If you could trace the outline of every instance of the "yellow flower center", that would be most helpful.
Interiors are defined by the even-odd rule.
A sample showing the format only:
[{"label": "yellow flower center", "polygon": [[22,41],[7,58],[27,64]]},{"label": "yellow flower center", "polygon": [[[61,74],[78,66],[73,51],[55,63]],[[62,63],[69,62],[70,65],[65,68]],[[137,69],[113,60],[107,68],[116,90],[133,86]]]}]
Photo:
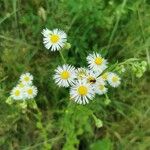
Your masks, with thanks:
[{"label": "yellow flower center", "polygon": [[50,38],[51,42],[55,44],[56,43],[59,41],[60,37],[58,35],[54,34],[50,36]]},{"label": "yellow flower center", "polygon": [[88,91],[87,87],[83,86],[80,86],[78,89],[78,93],[82,96],[83,96],[87,95]]},{"label": "yellow flower center", "polygon": [[104,85],[100,85],[99,88],[100,90],[104,90],[105,86],[104,88]]},{"label": "yellow flower center", "polygon": [[63,71],[60,75],[62,79],[68,79],[70,77],[70,73],[67,71]]},{"label": "yellow flower center", "polygon": [[25,87],[24,86],[23,82],[22,84],[21,82],[18,86],[21,88]]},{"label": "yellow flower center", "polygon": [[113,82],[117,82],[119,80],[118,77],[114,76],[112,79]]},{"label": "yellow flower center", "polygon": [[27,93],[30,95],[34,94],[33,93],[33,90],[32,89],[28,89]]},{"label": "yellow flower center", "polygon": [[24,79],[27,83],[30,79],[27,75]]},{"label": "yellow flower center", "polygon": [[18,90],[15,91],[15,96],[19,96],[20,95],[20,91]]},{"label": "yellow flower center", "polygon": [[103,79],[106,80],[107,80],[108,76],[107,72],[106,74],[105,72],[102,76]]},{"label": "yellow flower center", "polygon": [[98,57],[95,59],[95,63],[98,65],[101,65],[103,62],[103,58],[102,57]]},{"label": "yellow flower center", "polygon": [[86,72],[82,70],[80,72],[79,71],[77,75],[78,77],[79,78],[84,78],[82,77],[86,76]]}]

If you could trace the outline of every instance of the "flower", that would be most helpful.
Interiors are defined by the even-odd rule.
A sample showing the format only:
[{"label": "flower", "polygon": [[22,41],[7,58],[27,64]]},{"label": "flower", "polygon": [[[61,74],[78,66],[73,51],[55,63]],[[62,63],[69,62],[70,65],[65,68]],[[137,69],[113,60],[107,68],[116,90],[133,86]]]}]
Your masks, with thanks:
[{"label": "flower", "polygon": [[61,86],[63,87],[67,87],[74,82],[75,76],[75,68],[73,66],[66,64],[62,66],[58,66],[56,70],[55,71],[54,79],[56,84],[61,87]]},{"label": "flower", "polygon": [[107,64],[108,64],[107,60],[104,59],[104,57],[103,59],[101,55],[97,53],[92,53],[94,54],[89,54],[87,57],[87,61],[90,69],[94,70],[94,71],[99,72],[100,75],[104,69],[105,70],[107,68]]},{"label": "flower", "polygon": [[86,68],[80,67],[81,68],[77,68],[75,71],[76,77],[76,79],[80,80],[84,79],[87,75],[88,74],[88,70]]},{"label": "flower", "polygon": [[18,84],[17,83],[17,87],[21,88],[19,89],[24,89],[26,85],[21,82]]},{"label": "flower", "polygon": [[22,100],[24,97],[24,93],[22,89],[18,87],[14,87],[11,92],[11,97],[15,100]]},{"label": "flower", "polygon": [[33,76],[29,73],[24,73],[26,74],[22,74],[20,77],[19,84],[18,82],[17,86],[12,89],[11,93],[11,97],[15,100],[25,100],[34,98],[37,94],[37,92],[38,92],[36,87],[32,85],[34,84],[32,83],[33,79]]},{"label": "flower", "polygon": [[101,95],[105,94],[105,92],[106,94],[108,89],[105,87],[105,83],[104,80],[103,80],[100,78],[99,77],[95,86],[95,93]]},{"label": "flower", "polygon": [[120,85],[121,81],[119,80],[121,80],[119,76],[118,75],[114,73],[110,73],[108,77],[108,83],[113,87],[118,87]]},{"label": "flower", "polygon": [[26,86],[24,89],[24,94],[26,99],[32,99],[37,96],[37,92],[38,93],[37,87],[33,86]]},{"label": "flower", "polygon": [[20,82],[24,85],[28,85],[32,84],[33,78],[33,76],[29,73],[24,73],[26,74],[22,74],[20,77]]},{"label": "flower", "polygon": [[109,72],[104,72],[106,73],[103,73],[100,77],[105,81],[107,81],[108,80]]},{"label": "flower", "polygon": [[65,46],[65,44],[67,40],[67,36],[65,32],[61,30],[57,29],[53,29],[52,31],[46,28],[47,29],[43,29],[42,33],[44,37],[43,40],[43,42],[45,46],[47,49],[51,49],[51,51],[58,51]]},{"label": "flower", "polygon": [[88,101],[93,99],[95,95],[93,87],[88,83],[87,83],[84,81],[78,80],[80,81],[76,81],[73,85],[70,90],[70,98],[74,100],[76,103],[83,104],[89,103],[90,102]]}]

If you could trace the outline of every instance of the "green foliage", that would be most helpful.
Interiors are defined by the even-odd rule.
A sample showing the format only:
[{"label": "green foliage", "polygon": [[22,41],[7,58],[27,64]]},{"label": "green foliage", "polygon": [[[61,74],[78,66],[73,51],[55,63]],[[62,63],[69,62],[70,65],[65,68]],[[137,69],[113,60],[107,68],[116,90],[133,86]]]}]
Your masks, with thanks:
[{"label": "green foliage", "polygon": [[136,77],[140,78],[146,70],[147,65],[146,61],[142,61],[141,63],[134,63],[132,66],[132,70],[134,74],[135,72]]},{"label": "green foliage", "polygon": [[[149,149],[150,145],[149,130],[149,107],[150,103],[149,98],[150,93],[149,78],[150,57],[149,53],[150,43],[150,22],[149,18],[150,10],[150,4],[148,0],[74,0],[33,0],[27,1],[11,0],[0,0],[0,96],[0,149],[5,150],[48,150],[52,149],[57,150],[61,149],[66,150],[73,150],[77,149],[90,150],[110,150],[114,149],[123,150],[144,150]],[[83,106],[78,105],[69,100],[67,91],[56,86],[52,78],[55,68],[63,62],[58,52],[52,53],[45,49],[42,43],[42,39],[41,30],[46,27],[50,29],[57,28],[65,30],[68,35],[68,50],[64,50],[63,53],[67,63],[77,66],[82,66],[86,65],[85,59],[88,53],[95,51],[100,52],[113,64],[112,69],[119,73],[122,79],[122,84],[120,88],[116,89],[111,89],[108,95],[96,97],[90,104]],[[9,92],[16,84],[20,75],[26,71],[31,72],[35,78],[35,84],[39,90],[37,98],[29,103],[10,103]],[[71,49],[69,44],[71,42]]]},{"label": "green foliage", "polygon": [[100,140],[95,142],[92,144],[91,145],[90,150],[112,150],[112,144],[110,140],[106,138],[104,139],[100,141]]}]

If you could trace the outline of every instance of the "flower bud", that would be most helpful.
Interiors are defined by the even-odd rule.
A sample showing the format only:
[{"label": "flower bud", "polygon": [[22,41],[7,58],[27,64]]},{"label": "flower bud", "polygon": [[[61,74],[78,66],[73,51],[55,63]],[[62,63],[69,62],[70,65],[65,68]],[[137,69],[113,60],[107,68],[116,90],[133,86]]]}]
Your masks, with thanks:
[{"label": "flower bud", "polygon": [[104,102],[105,105],[109,105],[111,102],[112,101],[108,98],[106,98]]},{"label": "flower bud", "polygon": [[6,101],[7,104],[11,105],[13,102],[11,98],[12,97],[8,97]]},{"label": "flower bud", "polygon": [[67,42],[66,43],[64,47],[64,49],[70,50],[69,49],[71,48],[71,44]]},{"label": "flower bud", "polygon": [[96,122],[96,126],[97,128],[101,128],[103,126],[103,122],[99,119],[97,119]]}]

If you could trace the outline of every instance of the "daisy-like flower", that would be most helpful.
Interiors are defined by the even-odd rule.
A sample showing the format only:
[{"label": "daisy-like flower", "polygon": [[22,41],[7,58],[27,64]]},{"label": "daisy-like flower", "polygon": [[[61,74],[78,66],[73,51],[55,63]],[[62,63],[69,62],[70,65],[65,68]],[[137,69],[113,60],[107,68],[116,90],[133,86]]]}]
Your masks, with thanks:
[{"label": "daisy-like flower", "polygon": [[83,79],[87,76],[88,72],[89,71],[85,68],[81,67],[82,68],[77,68],[75,71],[76,77],[78,80],[82,80]]},{"label": "daisy-like flower", "polygon": [[76,81],[73,85],[70,90],[70,98],[76,102],[76,103],[83,104],[89,103],[90,100],[94,100],[93,99],[95,95],[94,89],[93,88],[90,84],[85,82],[86,81],[80,80],[78,81]]},{"label": "daisy-like flower", "polygon": [[107,64],[108,64],[107,60],[103,58],[100,54],[96,53],[92,53],[94,54],[89,54],[87,57],[87,61],[90,69],[94,70],[94,71],[99,72],[100,75],[104,69],[105,70],[107,68]]},{"label": "daisy-like flower", "polygon": [[109,72],[104,72],[106,73],[103,73],[100,77],[105,81],[107,81],[108,80]]},{"label": "daisy-like flower", "polygon": [[22,100],[24,97],[24,93],[22,89],[18,87],[14,87],[11,92],[11,97],[15,100]]},{"label": "daisy-like flower", "polygon": [[19,89],[24,89],[26,85],[21,82],[18,84],[17,83],[17,87],[21,88]]},{"label": "daisy-like flower", "polygon": [[43,29],[42,33],[44,37],[43,40],[43,42],[46,48],[51,50],[52,51],[58,51],[64,47],[67,41],[67,36],[65,32],[61,30],[57,29],[52,30],[52,31],[46,28],[47,29]]},{"label": "daisy-like flower", "polygon": [[33,78],[33,76],[29,73],[24,73],[26,74],[22,74],[20,77],[20,81],[22,84],[23,85],[28,85],[32,84]]},{"label": "daisy-like flower", "polygon": [[73,83],[75,78],[75,68],[73,66],[65,64],[66,65],[60,66],[59,65],[55,71],[54,79],[56,84],[60,87],[67,87]]},{"label": "daisy-like flower", "polygon": [[26,86],[24,89],[24,94],[26,99],[32,99],[36,97],[38,92],[37,87],[33,86]]},{"label": "daisy-like flower", "polygon": [[106,91],[109,90],[105,87],[105,83],[104,80],[103,80],[100,78],[99,78],[95,86],[95,91],[97,92],[94,92],[100,95],[102,95],[108,92]]},{"label": "daisy-like flower", "polygon": [[113,87],[118,87],[120,85],[121,81],[119,80],[121,80],[119,76],[118,75],[114,73],[110,73],[108,77],[108,83]]}]

